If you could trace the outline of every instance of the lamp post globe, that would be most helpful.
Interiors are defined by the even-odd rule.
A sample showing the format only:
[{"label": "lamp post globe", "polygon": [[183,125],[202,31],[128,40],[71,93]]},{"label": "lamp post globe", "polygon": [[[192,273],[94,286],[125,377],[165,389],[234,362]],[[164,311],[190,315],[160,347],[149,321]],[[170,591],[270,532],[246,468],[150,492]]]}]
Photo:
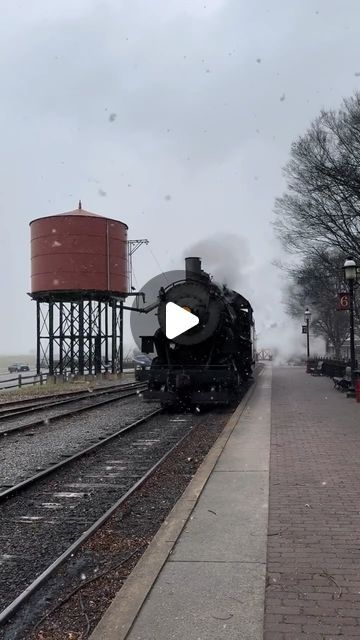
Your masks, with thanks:
[{"label": "lamp post globe", "polygon": [[347,258],[344,263],[344,272],[345,280],[350,283],[350,282],[354,282],[356,281],[357,273],[357,269],[355,261],[351,258]]}]

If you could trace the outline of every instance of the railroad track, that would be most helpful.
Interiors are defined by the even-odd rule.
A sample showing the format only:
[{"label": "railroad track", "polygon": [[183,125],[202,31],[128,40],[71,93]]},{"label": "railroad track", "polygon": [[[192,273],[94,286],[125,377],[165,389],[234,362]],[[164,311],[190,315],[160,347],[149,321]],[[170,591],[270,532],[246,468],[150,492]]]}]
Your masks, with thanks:
[{"label": "railroad track", "polygon": [[156,410],[78,453],[1,493],[2,515],[0,526],[0,538],[3,542],[4,553],[0,558],[2,577],[0,584],[0,602],[4,610],[0,614],[0,626],[4,625],[17,614],[21,619],[24,604],[49,578],[112,514],[154,471],[188,434],[194,425],[193,419],[175,419]]},{"label": "railroad track", "polygon": [[[75,397],[87,392],[83,390],[77,390],[61,392],[57,393],[45,394],[37,397],[10,399],[10,400],[2,398],[2,402],[0,402],[0,409],[4,408],[13,407],[17,405],[24,407],[32,404],[41,403],[45,400],[53,400],[59,398],[59,399]],[[115,385],[111,385],[104,387],[98,387],[97,390],[103,390],[123,386],[119,383]],[[131,383],[125,383],[126,385]],[[1,393],[1,387],[0,390]]]},{"label": "railroad track", "polygon": [[[114,388],[91,393],[87,392],[75,398],[60,400],[40,406],[34,406],[17,409],[13,408],[7,411],[0,411],[0,422],[9,423],[0,430],[0,438],[18,432],[30,429],[59,420],[65,417],[69,417],[95,408],[138,395],[142,390],[146,388],[146,383],[133,383],[128,385],[118,385]],[[74,406],[67,410],[44,417],[38,418],[32,421],[21,424],[12,425],[11,421],[17,419],[39,414],[69,404],[73,405],[81,402],[80,406]]]},{"label": "railroad track", "polygon": [[68,394],[59,394],[40,397],[35,399],[33,398],[13,401],[0,404],[0,422],[10,418],[28,414],[30,415],[35,412],[46,411],[47,409],[80,401],[84,399],[100,397],[119,391],[124,391],[139,388],[139,383],[131,383],[112,385],[105,388],[84,390],[72,392]]}]

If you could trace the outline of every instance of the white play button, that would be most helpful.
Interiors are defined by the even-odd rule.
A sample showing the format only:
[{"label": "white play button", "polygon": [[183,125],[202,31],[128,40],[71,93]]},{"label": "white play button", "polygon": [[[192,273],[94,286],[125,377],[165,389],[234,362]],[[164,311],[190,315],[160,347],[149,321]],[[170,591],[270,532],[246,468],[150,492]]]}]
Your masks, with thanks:
[{"label": "white play button", "polygon": [[169,340],[175,338],[190,329],[199,324],[199,318],[187,310],[172,302],[168,302],[166,305],[166,336]]}]

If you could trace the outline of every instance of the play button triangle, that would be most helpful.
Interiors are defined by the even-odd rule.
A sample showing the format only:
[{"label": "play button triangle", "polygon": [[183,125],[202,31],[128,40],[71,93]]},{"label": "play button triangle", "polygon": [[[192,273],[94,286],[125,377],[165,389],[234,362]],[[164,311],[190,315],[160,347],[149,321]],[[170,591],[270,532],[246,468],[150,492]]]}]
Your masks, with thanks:
[{"label": "play button triangle", "polygon": [[166,305],[166,337],[169,339],[173,339],[197,325],[199,322],[199,318],[195,315],[172,302],[168,302]]}]

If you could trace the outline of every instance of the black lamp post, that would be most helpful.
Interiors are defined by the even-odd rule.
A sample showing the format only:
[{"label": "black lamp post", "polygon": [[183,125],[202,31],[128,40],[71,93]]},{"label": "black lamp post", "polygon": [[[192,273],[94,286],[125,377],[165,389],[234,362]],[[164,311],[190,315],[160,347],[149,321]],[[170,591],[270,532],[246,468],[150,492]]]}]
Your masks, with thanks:
[{"label": "black lamp post", "polygon": [[344,265],[344,273],[345,279],[348,284],[349,292],[350,337],[350,350],[351,372],[351,387],[350,391],[353,396],[355,386],[355,371],[356,367],[355,350],[354,316],[354,285],[357,279],[357,269],[355,261],[351,258],[346,258]]},{"label": "black lamp post", "polygon": [[307,307],[304,313],[304,318],[306,325],[307,345],[307,358],[309,361],[310,355],[310,342],[309,329],[311,318],[311,313],[310,311]]}]

